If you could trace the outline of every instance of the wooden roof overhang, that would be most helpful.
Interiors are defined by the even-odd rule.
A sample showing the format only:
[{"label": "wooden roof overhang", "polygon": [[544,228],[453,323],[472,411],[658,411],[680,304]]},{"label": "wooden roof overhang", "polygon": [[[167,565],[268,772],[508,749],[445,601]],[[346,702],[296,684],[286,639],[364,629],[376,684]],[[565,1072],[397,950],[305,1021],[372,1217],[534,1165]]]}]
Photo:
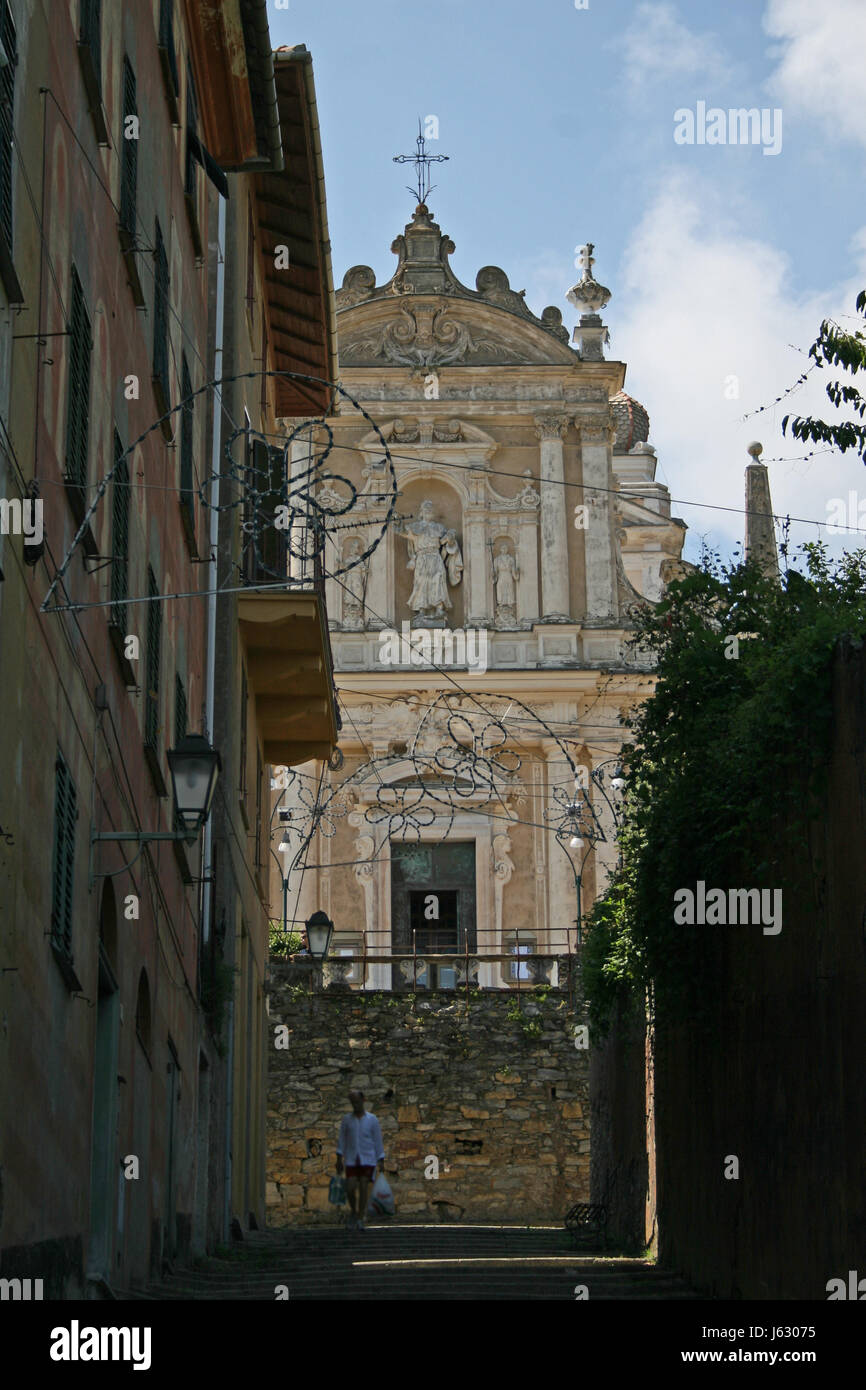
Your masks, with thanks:
[{"label": "wooden roof overhang", "polygon": [[329,758],[337,743],[338,725],[324,600],[316,591],[294,591],[268,594],[251,590],[238,595],[239,628],[246,655],[249,688],[255,698],[256,719],[262,740],[265,763],[294,766],[310,760]]},{"label": "wooden roof overhang", "polygon": [[[256,175],[256,214],[268,320],[268,332],[275,370],[310,375],[327,384],[337,379],[336,319],[322,157],[311,56],[303,45],[274,52],[274,72],[285,168],[280,172],[264,172]],[[329,413],[331,401],[329,385],[274,378],[276,415],[304,417]],[[278,245],[288,247],[289,268],[277,270],[274,259]]]},{"label": "wooden roof overhang", "polygon": [[267,0],[186,0],[185,9],[204,145],[217,166],[227,171],[281,165],[281,155],[275,118],[275,97],[267,19]]}]

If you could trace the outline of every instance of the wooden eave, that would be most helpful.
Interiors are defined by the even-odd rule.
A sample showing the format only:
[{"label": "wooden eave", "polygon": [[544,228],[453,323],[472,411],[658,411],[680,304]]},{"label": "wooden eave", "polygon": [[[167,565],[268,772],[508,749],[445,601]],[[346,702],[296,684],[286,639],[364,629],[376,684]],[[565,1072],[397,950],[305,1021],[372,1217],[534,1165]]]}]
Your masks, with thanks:
[{"label": "wooden eave", "polygon": [[[256,213],[258,246],[262,267],[269,342],[275,371],[292,372],[319,378],[320,383],[274,378],[276,415],[301,417],[329,413],[332,395],[327,383],[336,380],[336,323],[321,153],[310,56],[303,48],[274,53],[274,67],[285,167],[281,173],[265,172],[256,176]],[[275,260],[277,246],[288,247],[289,267],[277,270]]]},{"label": "wooden eave", "polygon": [[238,0],[186,0],[185,8],[204,144],[212,158],[223,168],[236,168],[260,156],[253,110],[242,20]]},{"label": "wooden eave", "polygon": [[328,759],[336,746],[338,726],[325,607],[320,594],[310,591],[264,593],[251,590],[238,596],[239,629],[244,646],[250,693],[254,694],[256,720],[267,764],[295,766],[311,759]]}]

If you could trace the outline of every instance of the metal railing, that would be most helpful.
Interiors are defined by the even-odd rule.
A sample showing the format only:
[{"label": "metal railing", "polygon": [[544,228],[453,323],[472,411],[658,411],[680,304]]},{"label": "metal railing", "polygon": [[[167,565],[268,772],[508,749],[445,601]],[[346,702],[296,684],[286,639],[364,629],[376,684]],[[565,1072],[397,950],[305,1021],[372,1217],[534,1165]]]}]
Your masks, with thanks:
[{"label": "metal railing", "polygon": [[[538,949],[488,949],[470,945],[467,937],[462,949],[428,951],[413,932],[413,950],[392,950],[386,942],[380,950],[370,949],[367,936],[384,936],[384,932],[352,933],[361,937],[360,949],[329,954],[322,967],[323,985],[397,993],[468,990],[533,991],[538,988],[570,984],[576,957],[576,926],[549,934],[552,939]],[[293,943],[297,941],[297,932],[275,930],[271,934],[271,958],[312,970],[319,968],[307,951],[282,954],[279,947],[280,937]],[[371,983],[373,970],[382,966],[391,967],[390,984]],[[499,965],[491,984],[489,978],[482,983],[481,965]]]}]

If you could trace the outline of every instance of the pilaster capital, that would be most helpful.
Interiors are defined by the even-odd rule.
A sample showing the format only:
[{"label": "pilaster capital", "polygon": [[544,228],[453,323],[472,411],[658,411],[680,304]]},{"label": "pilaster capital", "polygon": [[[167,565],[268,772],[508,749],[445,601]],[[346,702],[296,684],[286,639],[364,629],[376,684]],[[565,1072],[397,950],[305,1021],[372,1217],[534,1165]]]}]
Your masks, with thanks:
[{"label": "pilaster capital", "polygon": [[602,413],[584,416],[576,416],[574,420],[575,427],[580,433],[581,443],[594,444],[608,444],[613,445],[616,435],[616,427],[609,411]]},{"label": "pilaster capital", "polygon": [[535,430],[538,440],[561,440],[570,422],[568,415],[550,414],[534,416]]}]

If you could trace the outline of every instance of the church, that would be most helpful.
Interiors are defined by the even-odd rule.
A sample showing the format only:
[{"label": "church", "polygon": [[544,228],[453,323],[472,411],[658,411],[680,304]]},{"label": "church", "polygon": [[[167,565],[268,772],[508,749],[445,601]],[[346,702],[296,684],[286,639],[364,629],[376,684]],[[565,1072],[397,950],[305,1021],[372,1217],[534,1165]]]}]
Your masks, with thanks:
[{"label": "church", "polygon": [[500,267],[482,266],[471,289],[451,268],[455,246],[428,209],[423,179],[413,218],[391,245],[398,265],[385,285],[364,264],[348,269],[336,294],[341,395],[325,425],[291,440],[291,473],[299,477],[318,459],[316,502],[329,514],[324,564],[330,635],[342,726],[337,754],[275,781],[274,823],[283,833],[285,878],[272,884],[284,906],[284,932],[298,932],[314,911],[323,911],[334,924],[324,983],[376,991],[472,988],[508,990],[557,981],[561,962],[579,951],[582,922],[616,862],[616,803],[628,771],[618,765],[628,712],[652,689],[649,661],[631,642],[633,605],[660,599],[666,579],[678,572],[686,526],[671,515],[669,491],[658,480],[646,409],[624,392],[625,365],[603,356],[609,335],[600,315],[611,295],[594,277],[592,245],[581,253],[582,276],[566,296],[577,312],[572,342],[558,307],[534,313]]}]

